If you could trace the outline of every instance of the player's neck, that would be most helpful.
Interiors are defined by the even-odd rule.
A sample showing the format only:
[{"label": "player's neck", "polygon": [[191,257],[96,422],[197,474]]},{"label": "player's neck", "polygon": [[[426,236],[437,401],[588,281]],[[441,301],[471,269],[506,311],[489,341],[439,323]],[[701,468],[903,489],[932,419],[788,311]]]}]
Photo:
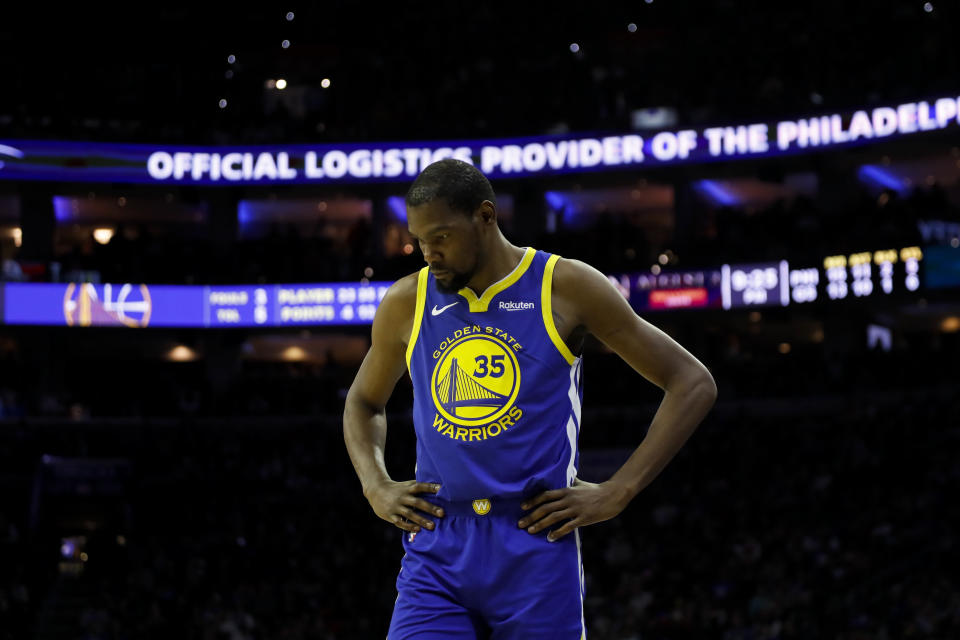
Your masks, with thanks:
[{"label": "player's neck", "polygon": [[482,295],[491,285],[503,279],[517,268],[525,253],[525,249],[512,245],[501,234],[486,257],[485,263],[477,271],[466,285],[478,295]]}]

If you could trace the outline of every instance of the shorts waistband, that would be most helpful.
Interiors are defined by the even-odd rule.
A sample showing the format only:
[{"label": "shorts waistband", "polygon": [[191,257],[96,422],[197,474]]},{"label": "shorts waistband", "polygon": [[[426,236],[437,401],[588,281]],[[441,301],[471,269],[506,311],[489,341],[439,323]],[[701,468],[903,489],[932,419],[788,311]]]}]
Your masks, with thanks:
[{"label": "shorts waistband", "polygon": [[521,497],[505,498],[481,498],[474,500],[451,501],[439,499],[435,496],[430,496],[427,500],[444,509],[445,515],[454,516],[469,516],[476,517],[499,516],[514,516],[519,517],[526,512],[520,506],[527,500]]}]

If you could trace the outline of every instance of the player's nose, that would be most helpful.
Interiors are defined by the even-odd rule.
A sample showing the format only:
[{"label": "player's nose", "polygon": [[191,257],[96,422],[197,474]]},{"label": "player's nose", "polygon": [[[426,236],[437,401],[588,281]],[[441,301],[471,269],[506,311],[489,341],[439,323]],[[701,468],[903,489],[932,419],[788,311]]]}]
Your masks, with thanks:
[{"label": "player's nose", "polygon": [[442,256],[436,252],[429,248],[429,246],[423,246],[423,254],[425,262],[433,269],[437,269],[441,268]]},{"label": "player's nose", "polygon": [[441,261],[438,260],[434,261],[428,261],[428,266],[430,271],[435,274],[438,273],[446,272],[447,270],[444,264]]}]

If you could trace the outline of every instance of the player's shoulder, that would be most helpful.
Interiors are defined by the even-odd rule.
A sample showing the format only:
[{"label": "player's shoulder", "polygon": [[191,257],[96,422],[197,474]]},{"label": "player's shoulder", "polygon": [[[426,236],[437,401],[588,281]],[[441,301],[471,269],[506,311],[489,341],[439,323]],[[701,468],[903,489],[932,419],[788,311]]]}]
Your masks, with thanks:
[{"label": "player's shoulder", "polygon": [[398,279],[388,287],[387,294],[395,297],[416,296],[417,287],[421,270],[418,270]]},{"label": "player's shoulder", "polygon": [[552,289],[558,292],[576,292],[582,287],[596,286],[608,279],[598,269],[578,259],[559,257],[554,267]]},{"label": "player's shoulder", "polygon": [[415,311],[419,275],[420,271],[417,271],[402,277],[389,286],[378,307],[377,314],[378,318],[396,322],[404,318],[411,317]]},{"label": "player's shoulder", "polygon": [[555,315],[565,317],[574,324],[589,324],[600,315],[607,314],[619,307],[617,303],[622,301],[622,296],[608,277],[591,265],[580,260],[569,258],[559,258],[555,264],[551,286],[552,309]]}]

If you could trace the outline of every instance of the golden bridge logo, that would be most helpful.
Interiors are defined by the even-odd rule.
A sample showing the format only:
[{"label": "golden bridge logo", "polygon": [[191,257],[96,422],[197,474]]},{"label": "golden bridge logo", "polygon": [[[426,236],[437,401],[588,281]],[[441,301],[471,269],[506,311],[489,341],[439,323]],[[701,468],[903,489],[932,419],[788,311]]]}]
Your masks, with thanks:
[{"label": "golden bridge logo", "polygon": [[63,302],[64,318],[68,326],[111,326],[146,327],[149,322],[152,310],[151,296],[146,285],[122,284],[116,292],[112,284],[104,284],[99,290],[96,285],[89,283],[76,284],[71,282],[65,292]]},{"label": "golden bridge logo", "polygon": [[476,427],[496,421],[510,409],[518,394],[520,382],[520,371],[516,357],[509,345],[495,335],[474,333],[466,335],[450,344],[439,357],[435,366],[432,379],[433,398],[438,412],[442,417],[456,425],[467,427]]},{"label": "golden bridge logo", "polygon": [[520,386],[521,377],[519,365],[514,351],[521,349],[520,345],[507,333],[492,327],[486,327],[486,332],[478,326],[455,331],[453,339],[443,341],[434,355],[436,362],[431,379],[431,390],[436,412],[433,425],[437,432],[450,438],[466,442],[481,441],[501,434],[517,423],[523,415],[522,409],[515,405]]}]

